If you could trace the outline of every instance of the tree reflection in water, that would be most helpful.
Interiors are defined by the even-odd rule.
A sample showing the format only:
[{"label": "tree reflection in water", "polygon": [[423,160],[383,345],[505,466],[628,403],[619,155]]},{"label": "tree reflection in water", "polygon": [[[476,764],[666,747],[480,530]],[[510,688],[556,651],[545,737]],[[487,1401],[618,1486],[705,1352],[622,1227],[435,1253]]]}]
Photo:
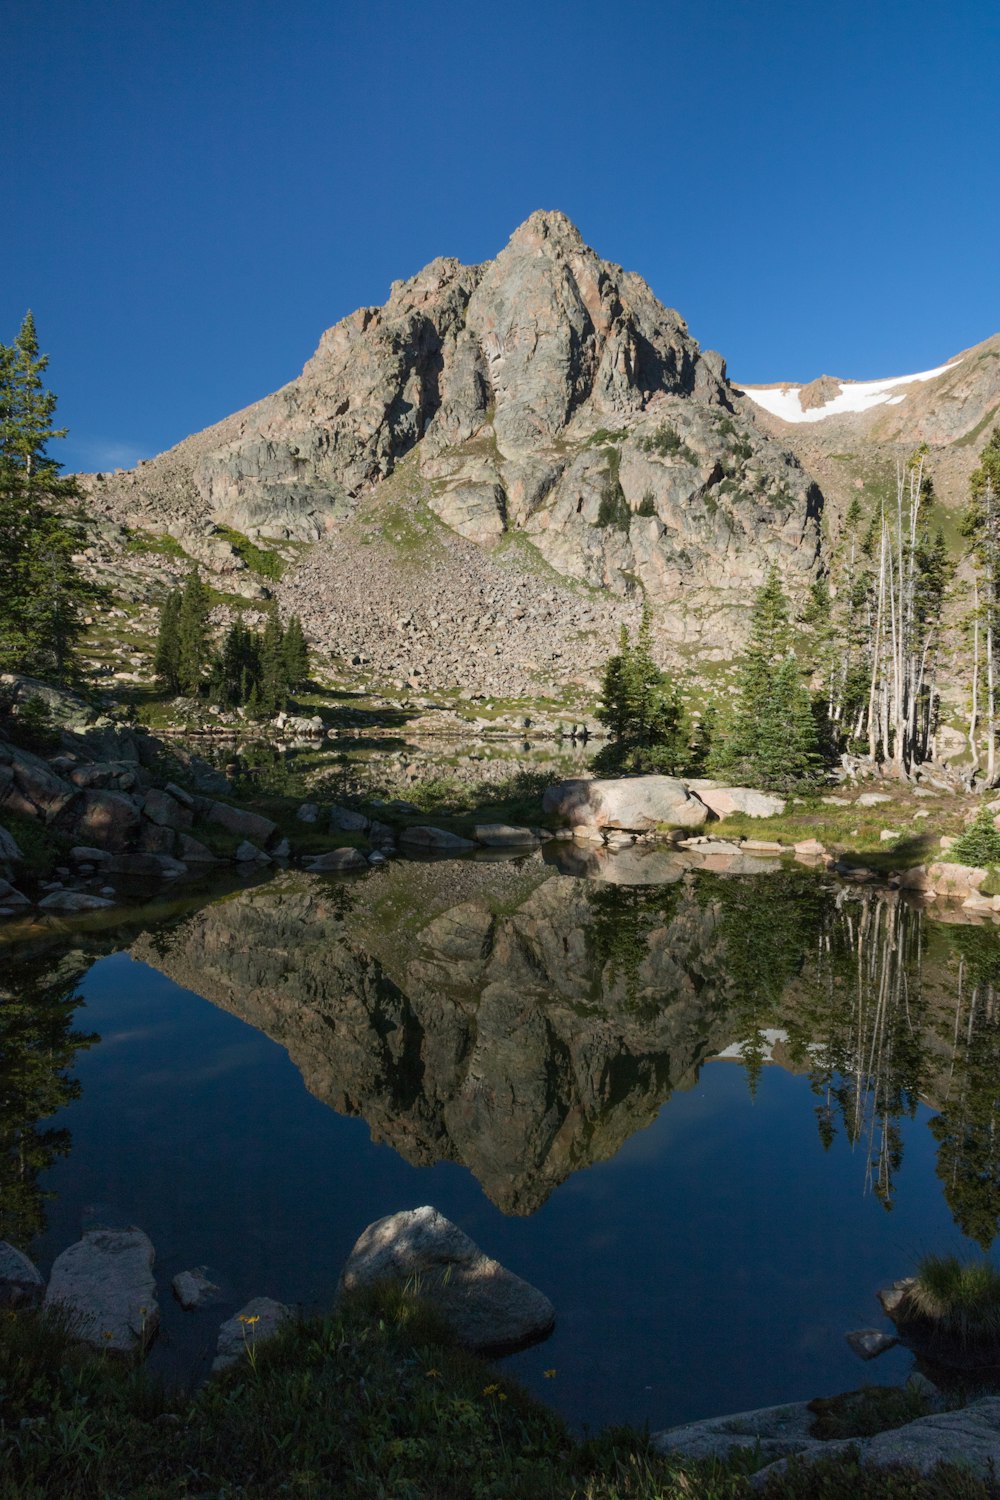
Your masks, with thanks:
[{"label": "tree reflection in water", "polygon": [[48,963],[35,952],[14,955],[7,949],[0,989],[0,1237],[24,1248],[45,1228],[44,1193],[38,1185],[39,1175],[70,1150],[71,1140],[68,1129],[48,1126],[44,1122],[79,1095],[81,1085],[69,1075],[77,1052],[100,1039],[72,1031],[73,1016],[82,1002],[76,990],[90,960],[77,953],[68,954],[55,963]]}]

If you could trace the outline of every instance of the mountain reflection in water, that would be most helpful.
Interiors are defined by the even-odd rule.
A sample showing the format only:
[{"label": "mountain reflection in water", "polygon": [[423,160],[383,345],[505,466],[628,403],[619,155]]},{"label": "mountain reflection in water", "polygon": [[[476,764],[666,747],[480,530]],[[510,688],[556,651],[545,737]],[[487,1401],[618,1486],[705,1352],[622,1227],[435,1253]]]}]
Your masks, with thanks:
[{"label": "mountain reflection in water", "polygon": [[294,873],[203,909],[171,930],[139,937],[133,954],[285,1046],[312,1093],[340,1113],[364,1116],[374,1135],[416,1166],[447,1159],[465,1164],[504,1214],[531,1215],[574,1170],[613,1156],[631,1135],[650,1123],[674,1091],[692,1086],[704,1061],[736,1048],[753,1093],[766,1060],[809,1077],[824,1146],[841,1130],[864,1157],[864,1185],[890,1208],[902,1151],[899,1123],[922,1101],[932,1106],[943,1192],[959,1228],[986,1249],[993,1242],[1000,1212],[1000,1137],[998,1121],[1000,945],[993,927],[943,926],[892,891],[830,887],[806,871],[737,878],[686,872],[669,885],[632,887],[562,877],[534,859],[523,863],[395,864],[372,881],[337,885]]}]

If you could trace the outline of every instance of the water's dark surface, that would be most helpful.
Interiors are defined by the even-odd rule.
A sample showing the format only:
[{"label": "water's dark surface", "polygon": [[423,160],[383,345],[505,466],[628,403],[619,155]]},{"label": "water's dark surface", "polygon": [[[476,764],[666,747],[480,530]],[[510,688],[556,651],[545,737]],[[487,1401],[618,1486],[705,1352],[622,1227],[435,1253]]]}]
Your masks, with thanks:
[{"label": "water's dark surface", "polygon": [[[976,1253],[991,1246],[1000,1210],[998,940],[995,929],[936,924],[887,893],[837,891],[809,873],[726,879],[699,873],[641,889],[565,877],[536,859],[513,864],[395,865],[352,886],[293,874],[160,922],[28,934],[0,950],[0,1035],[11,1080],[0,1128],[0,1233],[32,1245],[43,1268],[91,1222],[137,1222],[155,1242],[164,1332],[150,1362],[177,1376],[196,1373],[222,1318],[256,1293],[323,1307],[356,1236],[377,1216],[431,1202],[495,1256],[549,1293],[559,1312],[554,1337],[506,1365],[578,1423],[667,1422],[903,1378],[912,1361],[902,1350],[862,1367],[843,1342],[847,1329],[882,1322],[873,1294],[927,1250]],[[228,1293],[220,1306],[183,1315],[168,1293],[173,1273],[206,1263]],[[68,1027],[101,1040],[73,1053]],[[78,1080],[79,1098],[61,1100],[62,1077]]]}]

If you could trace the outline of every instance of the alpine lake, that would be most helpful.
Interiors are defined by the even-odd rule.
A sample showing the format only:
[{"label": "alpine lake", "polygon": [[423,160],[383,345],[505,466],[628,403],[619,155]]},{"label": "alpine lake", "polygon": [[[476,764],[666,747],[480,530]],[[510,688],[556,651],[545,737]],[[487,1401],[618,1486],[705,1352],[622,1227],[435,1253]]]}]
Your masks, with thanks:
[{"label": "alpine lake", "polygon": [[[84,918],[8,923],[0,931],[0,1235],[28,1249],[43,1269],[89,1226],[138,1224],[154,1240],[162,1326],[148,1363],[170,1380],[193,1382],[205,1375],[220,1321],[258,1294],[314,1310],[330,1307],[342,1266],[362,1229],[381,1216],[431,1203],[494,1257],[545,1292],[558,1309],[552,1337],[503,1361],[504,1368],[583,1430],[621,1421],[649,1427],[907,1378],[914,1357],[901,1347],[863,1366],[844,1342],[848,1329],[886,1325],[874,1296],[929,1251],[975,1256],[992,1249],[1000,1215],[1000,933],[879,886],[846,886],[824,872],[761,856],[743,874],[721,874],[664,847],[640,859],[586,855],[555,840],[527,857],[394,862],[360,877],[316,876],[291,867],[134,894],[134,904]],[[169,1292],[172,1276],[203,1265],[222,1291],[214,1304],[184,1313]],[[338,785],[378,784],[387,751],[370,746],[336,762]],[[259,774],[278,775],[280,757],[260,755]]]}]

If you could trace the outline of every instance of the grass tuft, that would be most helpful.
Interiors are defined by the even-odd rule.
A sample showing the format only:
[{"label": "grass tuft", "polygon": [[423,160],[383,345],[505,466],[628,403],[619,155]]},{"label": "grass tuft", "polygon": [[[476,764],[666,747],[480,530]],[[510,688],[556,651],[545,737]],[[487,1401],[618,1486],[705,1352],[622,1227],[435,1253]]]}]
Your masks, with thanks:
[{"label": "grass tuft", "polygon": [[930,1322],[938,1333],[966,1350],[1000,1343],[1000,1272],[988,1261],[962,1261],[953,1255],[927,1255],[920,1261],[912,1285],[908,1288],[902,1309],[904,1314]]}]

